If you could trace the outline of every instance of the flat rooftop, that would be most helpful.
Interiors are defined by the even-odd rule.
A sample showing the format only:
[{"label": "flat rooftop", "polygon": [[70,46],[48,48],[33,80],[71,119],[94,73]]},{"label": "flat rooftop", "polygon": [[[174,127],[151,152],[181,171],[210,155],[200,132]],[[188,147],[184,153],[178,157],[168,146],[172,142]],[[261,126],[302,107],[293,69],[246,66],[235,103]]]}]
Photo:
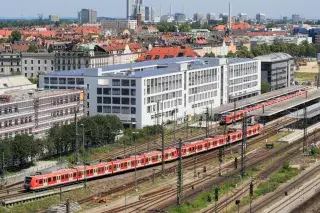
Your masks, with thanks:
[{"label": "flat rooftop", "polygon": [[254,111],[251,112],[250,115],[261,116],[268,117],[287,110],[290,109],[291,109],[300,105],[320,98],[320,90],[315,90],[311,91],[308,91],[308,95],[307,99],[305,95],[296,97],[292,99],[287,100],[280,103],[279,103],[265,107],[264,111],[263,113],[263,109],[261,109]]},{"label": "flat rooftop", "polygon": [[[50,72],[46,76],[108,76],[127,77],[138,78],[151,76],[156,75],[163,75],[180,71],[180,64],[186,63],[190,63],[188,69],[188,70],[192,70],[204,68],[215,67],[220,66],[226,64],[232,64],[249,62],[255,60],[246,58],[236,59],[206,58],[177,57],[179,58],[171,58],[159,60],[146,61],[133,63],[122,64],[116,65],[112,65],[96,68],[91,68],[72,70],[66,71]],[[136,72],[128,73],[131,69]]]},{"label": "flat rooftop", "polygon": [[[7,91],[0,95],[0,99],[2,99],[2,103],[1,101],[0,104],[4,104],[12,102],[19,101],[28,100],[36,98],[41,98],[51,96],[56,96],[72,93],[83,92],[80,90],[38,90],[30,89],[28,90],[13,90]],[[9,101],[5,101],[6,99],[11,100]]]},{"label": "flat rooftop", "polygon": [[[255,104],[268,100],[282,96],[292,92],[298,91],[307,87],[304,86],[293,86],[289,87],[273,91],[263,94],[249,98],[239,101],[236,102],[236,109],[239,109]],[[230,103],[221,106],[213,110],[215,114],[223,114],[234,110],[234,103]]]}]

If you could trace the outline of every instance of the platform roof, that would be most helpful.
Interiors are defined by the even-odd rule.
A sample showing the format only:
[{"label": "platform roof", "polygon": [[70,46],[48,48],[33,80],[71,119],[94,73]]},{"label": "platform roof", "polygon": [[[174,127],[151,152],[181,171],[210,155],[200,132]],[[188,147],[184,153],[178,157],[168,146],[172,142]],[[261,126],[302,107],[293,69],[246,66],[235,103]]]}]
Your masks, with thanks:
[{"label": "platform roof", "polygon": [[279,103],[265,107],[264,111],[264,113],[262,108],[258,110],[251,112],[250,115],[261,116],[271,116],[284,111],[294,108],[302,104],[307,103],[316,99],[319,99],[320,97],[320,90],[313,90],[315,91],[310,91],[309,90],[308,95],[307,99],[305,95],[296,97],[292,99],[287,100],[280,103]]},{"label": "platform roof", "polygon": [[[262,102],[266,100],[270,100],[270,99],[279,97],[289,93],[293,92],[306,88],[305,86],[292,86],[286,88],[273,91],[257,96],[256,96],[239,101],[236,102],[236,109],[240,109],[250,105],[255,104]],[[213,109],[213,112],[216,114],[223,114],[234,110],[234,103],[229,103]]]}]

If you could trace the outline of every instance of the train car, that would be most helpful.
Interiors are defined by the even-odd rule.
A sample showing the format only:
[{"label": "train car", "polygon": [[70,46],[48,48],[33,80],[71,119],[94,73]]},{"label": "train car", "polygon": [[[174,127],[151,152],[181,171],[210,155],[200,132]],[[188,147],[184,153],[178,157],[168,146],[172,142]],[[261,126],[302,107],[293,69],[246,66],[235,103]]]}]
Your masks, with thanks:
[{"label": "train car", "polygon": [[177,159],[178,157],[178,153],[176,148],[168,148],[170,149],[166,149],[164,152],[164,154],[165,158],[164,158],[166,162],[168,161],[172,161]]},{"label": "train car", "polygon": [[188,142],[186,143],[182,146],[181,153],[182,153],[182,157],[187,157],[195,154],[196,152],[195,144],[193,143]]},{"label": "train car", "polygon": [[249,126],[247,128],[247,135],[245,136],[249,137],[252,137],[257,135],[260,134],[261,130],[261,128],[260,124],[255,124],[257,125]]},{"label": "train car", "polygon": [[118,173],[119,173],[130,170],[132,168],[131,163],[136,159],[133,157],[127,157],[129,158],[122,159],[118,159],[111,162],[112,164],[112,172],[113,174]]},{"label": "train car", "polygon": [[235,131],[228,134],[228,143],[234,143],[238,141],[242,140],[242,131],[240,130],[236,131]]},{"label": "train car", "polygon": [[144,166],[148,166],[156,164],[162,162],[162,152],[158,151],[152,151],[152,152],[144,154],[145,159],[145,163]]},{"label": "train car", "polygon": [[199,153],[207,151],[207,141],[203,140],[198,140],[200,141],[196,141],[192,143],[195,145],[196,153]]}]

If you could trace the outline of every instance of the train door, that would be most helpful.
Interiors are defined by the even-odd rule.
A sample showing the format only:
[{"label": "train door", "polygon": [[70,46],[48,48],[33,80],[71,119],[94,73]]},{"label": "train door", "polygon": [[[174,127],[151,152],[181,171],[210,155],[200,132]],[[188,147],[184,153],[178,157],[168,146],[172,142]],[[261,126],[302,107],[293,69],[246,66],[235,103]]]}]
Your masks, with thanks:
[{"label": "train door", "polygon": [[48,181],[46,177],[44,178],[43,179],[43,186],[48,186]]},{"label": "train door", "polygon": [[61,183],[61,176],[59,175],[57,175],[57,182],[58,184]]}]

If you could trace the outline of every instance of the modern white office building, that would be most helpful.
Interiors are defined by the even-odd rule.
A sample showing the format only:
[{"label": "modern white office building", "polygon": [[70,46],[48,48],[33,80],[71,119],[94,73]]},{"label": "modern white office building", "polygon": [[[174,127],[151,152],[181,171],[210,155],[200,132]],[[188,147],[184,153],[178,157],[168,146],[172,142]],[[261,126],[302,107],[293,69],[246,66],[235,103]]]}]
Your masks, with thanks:
[{"label": "modern white office building", "polygon": [[139,128],[149,125],[159,124],[173,119],[175,115],[178,121],[183,121],[186,116],[201,113],[205,111],[207,107],[212,108],[217,107],[224,103],[228,103],[231,98],[242,99],[260,94],[261,81],[260,72],[260,61],[249,59],[230,59],[208,58],[194,59],[196,58],[171,58],[162,60],[128,64],[114,65],[105,67],[54,72],[40,76],[40,88],[49,89],[85,89],[87,94],[88,113],[91,116],[98,114],[115,114],[122,120],[125,125],[130,125],[132,122],[134,127]]}]

